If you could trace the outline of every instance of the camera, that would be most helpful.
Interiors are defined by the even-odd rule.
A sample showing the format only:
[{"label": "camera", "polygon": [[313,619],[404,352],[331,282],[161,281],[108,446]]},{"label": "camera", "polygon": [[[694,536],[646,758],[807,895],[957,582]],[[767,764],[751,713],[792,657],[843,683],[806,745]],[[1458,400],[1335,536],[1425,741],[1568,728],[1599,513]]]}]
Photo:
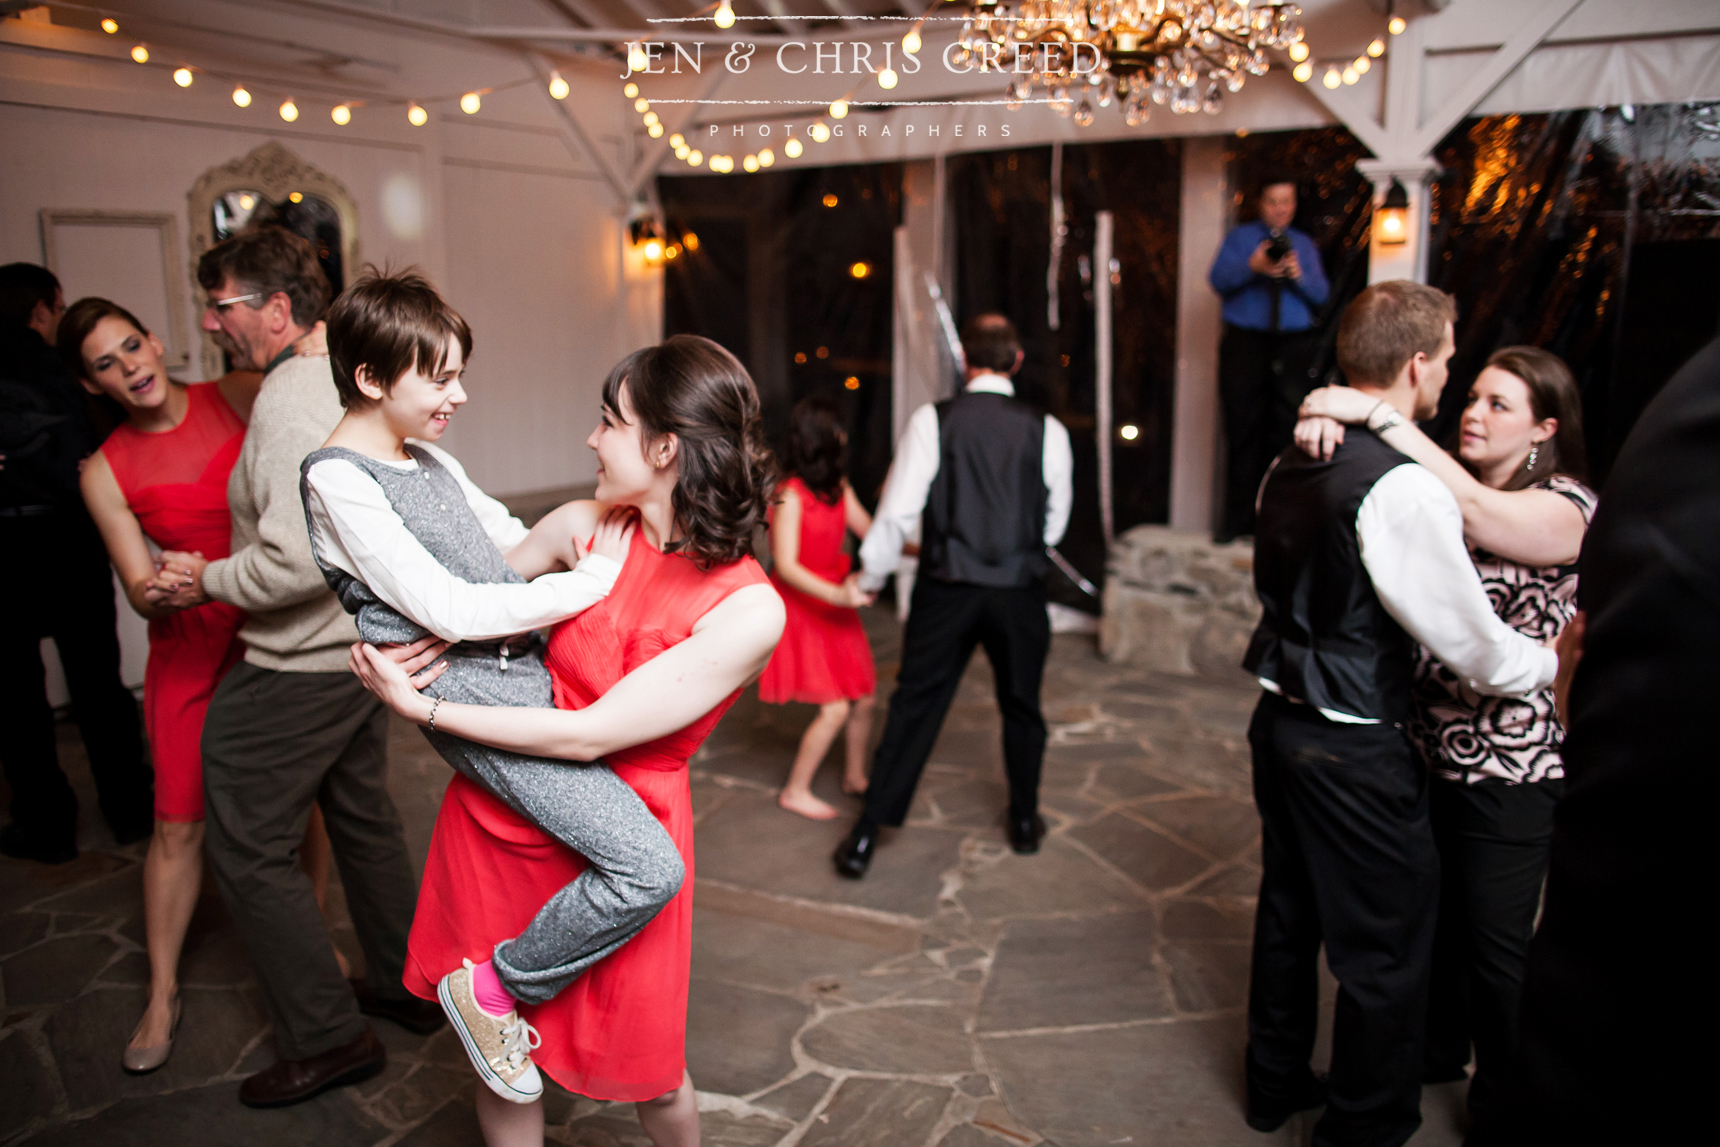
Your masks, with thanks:
[{"label": "camera", "polygon": [[1274,263],[1282,261],[1292,250],[1292,244],[1287,232],[1276,230],[1271,233],[1271,240],[1265,251],[1265,257]]}]

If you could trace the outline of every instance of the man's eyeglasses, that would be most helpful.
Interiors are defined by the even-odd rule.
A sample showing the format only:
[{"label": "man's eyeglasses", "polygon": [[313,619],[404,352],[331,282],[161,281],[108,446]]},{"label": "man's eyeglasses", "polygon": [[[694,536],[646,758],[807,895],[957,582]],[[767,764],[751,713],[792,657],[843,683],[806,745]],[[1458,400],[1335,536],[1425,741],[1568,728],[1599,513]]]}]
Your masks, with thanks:
[{"label": "man's eyeglasses", "polygon": [[219,300],[210,300],[207,307],[221,315],[225,315],[232,306],[239,303],[265,298],[265,294],[256,292]]}]

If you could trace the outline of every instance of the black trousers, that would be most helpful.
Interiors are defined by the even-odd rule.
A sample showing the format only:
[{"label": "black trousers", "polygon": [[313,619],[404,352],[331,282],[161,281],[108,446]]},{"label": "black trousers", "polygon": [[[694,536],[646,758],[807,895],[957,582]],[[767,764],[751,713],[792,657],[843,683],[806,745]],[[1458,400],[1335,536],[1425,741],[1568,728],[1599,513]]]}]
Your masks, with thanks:
[{"label": "black trousers", "polygon": [[203,736],[207,858],[258,978],[282,1059],[301,1060],[358,1039],[365,1027],[353,992],[341,973],[309,878],[299,864],[298,853],[313,802],[321,807],[371,986],[381,995],[406,999],[403,972],[417,886],[396,807],[386,789],[387,710],[349,673],[276,672],[241,662],[218,685],[205,720]]},{"label": "black trousers", "polygon": [[83,515],[55,514],[0,520],[0,587],[10,605],[0,636],[0,757],[11,792],[11,818],[30,836],[50,844],[74,842],[78,803],[57,758],[53,713],[48,699],[40,643],[46,636],[54,639],[71,695],[73,712],[84,740],[104,817],[123,839],[148,832],[153,816],[153,777],[145,760],[137,704],[121,681],[114,585],[107,555],[93,524]]},{"label": "black trousers", "polygon": [[1274,458],[1290,444],[1298,407],[1315,381],[1307,375],[1319,343],[1314,332],[1267,332],[1226,325],[1220,346],[1219,387],[1227,449],[1225,489],[1219,535],[1223,540],[1254,533],[1256,499],[1260,485]]},{"label": "black trousers", "polygon": [[982,645],[991,664],[1004,726],[1004,753],[1012,819],[1031,817],[1037,813],[1039,784],[1047,733],[1040,707],[1040,686],[1051,639],[1043,586],[1004,589],[937,581],[923,576],[915,582],[896,689],[890,700],[885,730],[875,756],[866,799],[865,815],[880,825],[900,826],[907,816],[918,781],[975,647]]},{"label": "black trousers", "polygon": [[1555,808],[1564,786],[1562,779],[1515,785],[1490,779],[1470,784],[1431,781],[1431,819],[1441,865],[1440,907],[1433,955],[1426,1037],[1426,1072],[1429,1079],[1461,1076],[1473,1046],[1476,1068],[1467,1098],[1471,1113],[1479,1113],[1495,1095],[1515,1050],[1525,963],[1548,861]]},{"label": "black trousers", "polygon": [[1338,982],[1328,1105],[1313,1134],[1316,1147],[1398,1147],[1418,1128],[1423,1032],[1439,882],[1439,862],[1429,821],[1427,775],[1400,726],[1332,723],[1314,709],[1264,692],[1249,729],[1255,797],[1262,822],[1263,873],[1255,928],[1249,1004],[1247,1070],[1250,1104],[1265,1109],[1292,1092],[1307,1075],[1317,1031],[1317,956],[1324,943],[1328,965]]}]

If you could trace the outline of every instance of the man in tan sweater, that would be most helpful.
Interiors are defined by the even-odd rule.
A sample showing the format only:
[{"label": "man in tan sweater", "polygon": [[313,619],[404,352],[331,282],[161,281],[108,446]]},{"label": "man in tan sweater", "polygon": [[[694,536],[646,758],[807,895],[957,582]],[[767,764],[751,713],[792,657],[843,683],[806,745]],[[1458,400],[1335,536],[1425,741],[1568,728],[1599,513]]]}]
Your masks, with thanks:
[{"label": "man in tan sweater", "polygon": [[[314,563],[298,484],[301,461],[322,444],[343,414],[326,354],[303,354],[329,298],[328,284],[307,241],[279,228],[263,228],[229,239],[202,256],[197,275],[209,298],[203,326],[227,348],[235,366],[267,372],[228,491],[232,528],[232,556],[206,564],[192,555],[167,554],[166,578],[179,577],[174,603],[216,599],[247,611],[245,660],[225,677],[211,701],[203,732],[208,859],[256,971],[276,1034],[280,1061],[241,1083],[240,1101],[255,1107],[285,1106],[382,1071],[387,1053],[360,1013],[386,1016],[416,1031],[432,1031],[442,1023],[439,1009],[407,994],[401,980],[417,890],[398,813],[386,789],[387,711],[346,668],[357,631]],[[366,982],[344,980],[310,883],[296,857],[314,800],[322,809],[369,975]]]}]

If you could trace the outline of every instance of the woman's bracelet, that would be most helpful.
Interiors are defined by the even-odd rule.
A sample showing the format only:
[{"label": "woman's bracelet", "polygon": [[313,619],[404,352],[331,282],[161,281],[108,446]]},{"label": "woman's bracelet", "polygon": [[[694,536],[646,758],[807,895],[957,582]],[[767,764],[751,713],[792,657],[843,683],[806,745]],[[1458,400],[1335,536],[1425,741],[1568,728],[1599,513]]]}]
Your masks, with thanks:
[{"label": "woman's bracelet", "polygon": [[428,721],[428,727],[431,732],[435,732],[435,722],[437,710],[444,699],[442,696],[437,696],[433,702]]}]

